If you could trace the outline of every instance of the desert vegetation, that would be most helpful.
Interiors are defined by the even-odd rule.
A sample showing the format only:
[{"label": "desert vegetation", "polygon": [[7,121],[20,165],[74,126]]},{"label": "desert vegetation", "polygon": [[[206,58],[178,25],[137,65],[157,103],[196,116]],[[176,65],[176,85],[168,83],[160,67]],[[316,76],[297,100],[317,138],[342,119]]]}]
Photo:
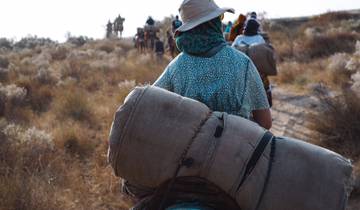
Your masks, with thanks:
[{"label": "desert vegetation", "polygon": [[129,203],[120,195],[119,182],[118,178],[114,177],[106,161],[107,145],[107,136],[114,112],[134,85],[150,83],[161,73],[166,64],[154,63],[151,55],[138,55],[131,42],[127,40],[103,40],[97,41],[72,38],[68,42],[60,44],[44,39],[30,37],[15,43],[2,41],[0,59],[0,209],[125,209],[129,207]]},{"label": "desert vegetation", "polygon": [[[28,37],[16,42],[4,38],[0,38],[0,209],[127,209],[132,202],[120,193],[120,180],[114,176],[106,159],[108,134],[114,112],[133,86],[152,83],[160,74],[170,59],[166,56],[163,63],[156,62],[152,54],[138,54],[131,40],[121,39],[92,40],[86,37],[69,37],[68,41],[61,44],[48,39]],[[278,53],[279,75],[271,80],[276,87],[311,95],[318,95],[319,105],[307,120],[311,121],[310,129],[314,131],[312,142],[331,149],[353,159],[355,166],[355,188],[352,199],[359,199],[360,191],[360,129],[360,20],[360,13],[326,13],[297,22],[290,20],[265,20],[262,27],[269,33],[272,42]]]}]

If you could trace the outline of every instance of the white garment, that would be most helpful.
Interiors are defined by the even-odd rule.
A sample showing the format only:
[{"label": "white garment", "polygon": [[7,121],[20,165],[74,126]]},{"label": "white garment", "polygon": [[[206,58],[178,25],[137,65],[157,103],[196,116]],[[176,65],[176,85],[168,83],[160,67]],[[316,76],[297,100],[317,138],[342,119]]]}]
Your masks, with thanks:
[{"label": "white garment", "polygon": [[232,45],[232,47],[243,45],[249,45],[260,44],[265,43],[265,41],[261,35],[248,36],[244,35],[238,35],[234,41]]}]

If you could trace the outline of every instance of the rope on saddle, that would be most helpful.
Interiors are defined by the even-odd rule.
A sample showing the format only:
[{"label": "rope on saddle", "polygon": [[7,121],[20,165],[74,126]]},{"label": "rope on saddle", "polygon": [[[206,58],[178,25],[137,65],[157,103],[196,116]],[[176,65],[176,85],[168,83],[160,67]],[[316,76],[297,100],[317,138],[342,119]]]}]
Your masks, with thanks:
[{"label": "rope on saddle", "polygon": [[195,131],[193,136],[190,140],[187,146],[182,153],[179,160],[177,168],[175,171],[174,175],[168,185],[163,198],[159,206],[159,210],[165,209],[164,208],[167,200],[168,194],[169,194],[179,172],[182,167],[184,166],[188,168],[191,167],[194,161],[194,159],[190,157],[186,157],[189,150],[195,139],[203,126],[211,116],[212,115],[212,111],[210,111],[207,115],[201,122],[200,124]]}]

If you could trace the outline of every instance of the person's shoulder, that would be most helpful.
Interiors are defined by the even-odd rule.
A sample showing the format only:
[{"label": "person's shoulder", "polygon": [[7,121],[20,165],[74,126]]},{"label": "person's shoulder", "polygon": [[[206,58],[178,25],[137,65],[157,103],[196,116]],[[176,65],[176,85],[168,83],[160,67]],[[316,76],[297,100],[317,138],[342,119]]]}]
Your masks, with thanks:
[{"label": "person's shoulder", "polygon": [[182,52],[176,56],[173,60],[171,60],[167,67],[168,68],[172,69],[177,68],[180,66],[188,59],[186,54]]},{"label": "person's shoulder", "polygon": [[234,44],[237,45],[239,45],[241,41],[243,41],[245,37],[243,34],[241,34],[237,36],[236,37],[234,41]]},{"label": "person's shoulder", "polygon": [[235,38],[239,40],[240,39],[242,39],[246,36],[242,34],[239,35]]}]

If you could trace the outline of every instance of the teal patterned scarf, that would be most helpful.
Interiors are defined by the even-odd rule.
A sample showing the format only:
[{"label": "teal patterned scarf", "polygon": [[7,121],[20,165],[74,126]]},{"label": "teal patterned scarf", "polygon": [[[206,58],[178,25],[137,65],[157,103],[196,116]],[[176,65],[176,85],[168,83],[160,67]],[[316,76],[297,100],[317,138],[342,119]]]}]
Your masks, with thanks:
[{"label": "teal patterned scarf", "polygon": [[222,33],[222,24],[219,16],[194,28],[188,31],[182,32],[176,37],[176,42],[177,48],[181,51],[192,55],[199,56],[209,51],[213,48],[226,43]]}]

